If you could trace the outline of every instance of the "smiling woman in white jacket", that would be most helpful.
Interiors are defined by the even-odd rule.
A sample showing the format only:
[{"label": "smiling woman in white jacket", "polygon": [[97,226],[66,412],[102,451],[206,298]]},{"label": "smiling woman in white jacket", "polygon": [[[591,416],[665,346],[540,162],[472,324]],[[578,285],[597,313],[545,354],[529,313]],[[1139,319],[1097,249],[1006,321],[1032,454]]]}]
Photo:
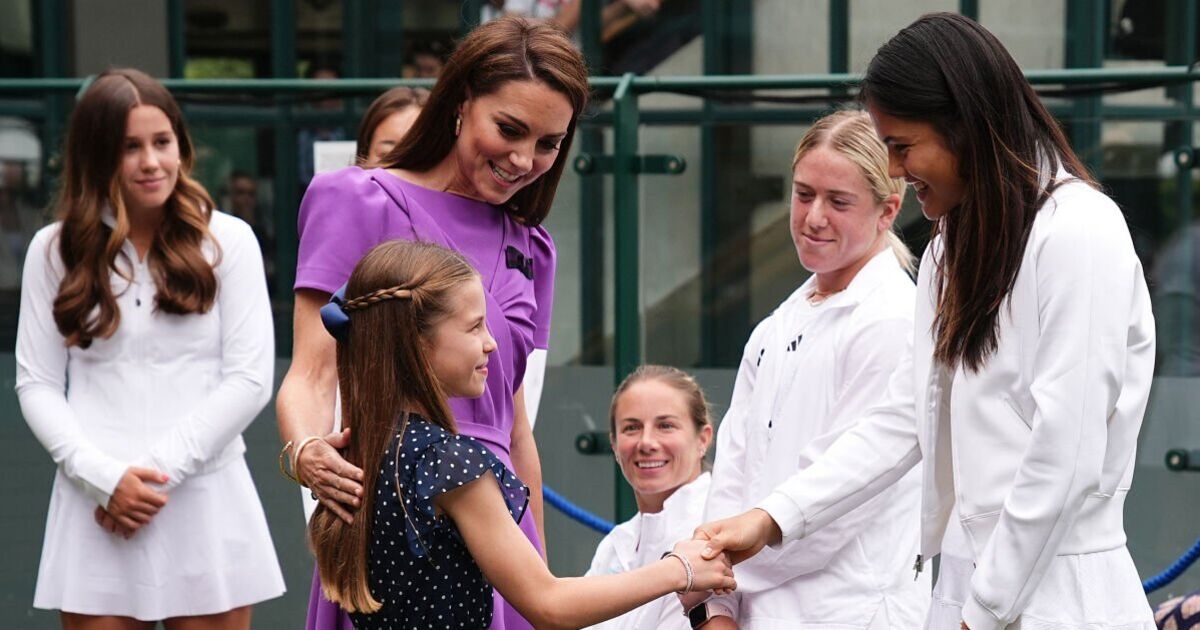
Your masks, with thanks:
[{"label": "smiling woman in white jacket", "polygon": [[1058,127],[1001,44],[977,23],[955,14],[931,14],[916,21],[883,46],[870,64],[861,90],[880,136],[890,148],[892,175],[904,176],[916,189],[925,215],[934,222],[935,236],[922,261],[918,278],[913,351],[891,378],[887,403],[870,410],[814,464],[781,484],[751,511],[698,529],[712,547],[750,556],[764,544],[806,538],[902,478],[917,462],[923,462],[922,541],[917,568],[941,552],[941,566],[927,629],[1151,630],[1154,624],[1125,542],[1121,511],[1132,477],[1136,444],[1153,374],[1154,326],[1144,274],[1120,209],[1094,186]]},{"label": "smiling woman in white jacket", "polygon": [[[634,491],[639,512],[633,518],[616,526],[599,544],[587,576],[623,573],[656,562],[680,540],[687,539],[703,519],[703,508],[710,481],[710,474],[703,471],[704,457],[713,435],[706,396],[693,377],[673,367],[644,364],[625,378],[614,394],[610,410],[610,438],[616,460]],[[592,630],[686,630],[691,626],[676,595],[668,595],[618,617],[591,627]]]},{"label": "smiling woman in white jacket", "polygon": [[[868,409],[882,401],[889,375],[910,349],[914,295],[911,254],[892,230],[905,186],[887,175],[887,154],[864,111],[841,111],[817,121],[801,139],[794,157],[790,225],[799,260],[813,275],[754,330],[745,348],[730,407],[721,424],[706,518],[715,519],[741,513],[766,497],[775,486],[812,463]],[[737,567],[738,591],[709,601],[708,614],[735,618],[743,629],[858,628],[909,630],[922,622],[929,600],[929,582],[905,571],[918,547],[919,478],[914,473],[811,538],[770,550]],[[726,619],[714,619],[711,628],[727,624]]]}]

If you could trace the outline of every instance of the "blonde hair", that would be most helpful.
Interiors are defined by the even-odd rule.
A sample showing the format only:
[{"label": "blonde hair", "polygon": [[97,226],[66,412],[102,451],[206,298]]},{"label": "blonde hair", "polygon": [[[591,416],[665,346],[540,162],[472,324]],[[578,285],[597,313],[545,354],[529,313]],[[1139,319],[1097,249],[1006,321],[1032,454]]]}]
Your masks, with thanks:
[{"label": "blonde hair", "polygon": [[[887,148],[878,138],[867,113],[859,110],[840,110],[815,121],[799,142],[792,163],[792,170],[810,151],[826,145],[853,163],[864,176],[877,204],[883,202],[889,195],[896,194],[903,200],[906,185],[902,179],[889,177]],[[910,273],[916,272],[916,259],[898,233],[894,221],[892,228],[886,235],[889,246],[903,268]]]}]

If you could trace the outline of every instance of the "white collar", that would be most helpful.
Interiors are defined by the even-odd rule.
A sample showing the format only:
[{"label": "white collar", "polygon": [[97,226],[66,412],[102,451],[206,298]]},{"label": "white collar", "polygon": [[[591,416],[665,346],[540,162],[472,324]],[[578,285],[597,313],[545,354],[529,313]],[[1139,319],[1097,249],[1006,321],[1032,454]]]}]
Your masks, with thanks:
[{"label": "white collar", "polygon": [[[820,305],[825,308],[834,307],[852,307],[858,304],[876,287],[890,276],[903,269],[892,248],[888,246],[876,254],[871,259],[854,277],[845,289],[831,295]],[[788,304],[798,299],[807,300],[816,283],[816,274],[812,274],[784,304]]]}]

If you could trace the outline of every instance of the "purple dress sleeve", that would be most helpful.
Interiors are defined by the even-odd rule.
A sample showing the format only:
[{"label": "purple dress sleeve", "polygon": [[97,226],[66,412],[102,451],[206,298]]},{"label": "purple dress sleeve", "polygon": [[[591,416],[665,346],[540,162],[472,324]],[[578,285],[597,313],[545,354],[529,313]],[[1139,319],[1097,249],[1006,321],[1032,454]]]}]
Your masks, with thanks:
[{"label": "purple dress sleeve", "polygon": [[533,346],[537,349],[548,349],[553,303],[556,268],[556,250],[551,236],[545,228],[539,226],[530,230],[530,254],[534,262],[534,293],[536,308],[532,316],[534,327]]},{"label": "purple dress sleeve", "polygon": [[357,263],[368,250],[386,240],[397,238],[417,240],[408,215],[368,172],[356,167],[349,167],[317,175],[308,187],[300,207],[298,219],[299,242],[295,289],[312,289],[331,294],[345,283]]}]

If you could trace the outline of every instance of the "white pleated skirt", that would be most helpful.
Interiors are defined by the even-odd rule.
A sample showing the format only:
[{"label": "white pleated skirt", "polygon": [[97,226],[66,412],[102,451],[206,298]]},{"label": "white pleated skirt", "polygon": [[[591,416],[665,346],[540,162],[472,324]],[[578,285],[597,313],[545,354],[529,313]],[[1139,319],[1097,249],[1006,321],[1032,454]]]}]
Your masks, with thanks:
[{"label": "white pleated skirt", "polygon": [[[1151,611],[1132,560],[1125,546],[1116,549],[1088,554],[1057,556],[1022,614],[1015,623],[1008,626],[1008,630],[1156,630]],[[942,554],[936,583],[925,630],[960,630],[962,604],[970,594],[970,581],[975,568],[971,560]]]},{"label": "white pleated skirt", "polygon": [[280,596],[286,590],[264,514],[244,459],[239,456],[218,470],[191,477],[170,492],[167,506],[128,540],[99,528],[93,517],[96,504],[60,472],[56,476],[50,502],[34,600],[34,607],[91,615],[120,615],[148,621],[181,616],[215,614]]}]

